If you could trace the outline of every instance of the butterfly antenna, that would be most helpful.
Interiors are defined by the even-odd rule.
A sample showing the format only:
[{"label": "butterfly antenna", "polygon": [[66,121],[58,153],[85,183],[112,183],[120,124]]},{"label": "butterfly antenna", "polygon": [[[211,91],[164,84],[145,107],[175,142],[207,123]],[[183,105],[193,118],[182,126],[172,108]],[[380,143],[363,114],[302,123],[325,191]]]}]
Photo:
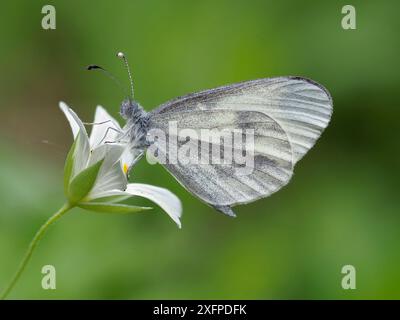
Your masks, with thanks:
[{"label": "butterfly antenna", "polygon": [[128,74],[130,82],[131,96],[132,101],[134,98],[134,85],[132,76],[130,68],[126,57],[124,53],[122,52],[118,52],[117,55],[117,57],[123,60],[125,64]]},{"label": "butterfly antenna", "polygon": [[121,88],[125,95],[127,96],[127,92],[125,88],[124,88],[119,80],[111,73],[105,69],[100,66],[96,65],[88,65],[86,69],[90,71],[93,70],[98,70],[102,72],[108,77],[120,88]]}]

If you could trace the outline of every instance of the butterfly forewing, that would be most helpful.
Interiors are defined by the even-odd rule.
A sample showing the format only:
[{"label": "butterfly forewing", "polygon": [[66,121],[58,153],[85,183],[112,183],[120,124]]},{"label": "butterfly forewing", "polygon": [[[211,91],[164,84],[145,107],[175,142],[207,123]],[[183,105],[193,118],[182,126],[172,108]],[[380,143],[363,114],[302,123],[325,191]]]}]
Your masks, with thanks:
[{"label": "butterfly forewing", "polygon": [[[149,114],[149,130],[156,129],[163,131],[168,138],[166,145],[153,140],[153,145],[166,160],[163,164],[180,183],[196,196],[225,213],[232,213],[230,207],[237,204],[246,203],[268,196],[288,183],[292,175],[293,166],[313,145],[329,122],[332,112],[332,101],[328,92],[321,86],[310,80],[296,77],[281,77],[249,81],[200,92],[177,98],[166,103]],[[248,169],[246,174],[239,174],[235,164],[220,164],[213,160],[218,154],[210,155],[208,163],[183,163],[179,161],[171,161],[169,149],[179,150],[183,145],[198,144],[198,155],[200,159],[212,149],[216,142],[205,142],[200,133],[205,129],[236,130],[253,132],[253,149],[249,151],[253,157],[252,163],[247,163]],[[178,131],[186,128],[196,131],[198,135],[187,140],[180,139]],[[171,132],[171,123],[176,124],[178,132]],[[232,152],[235,153],[237,145],[233,143]],[[226,141],[219,139],[221,144]]]}]

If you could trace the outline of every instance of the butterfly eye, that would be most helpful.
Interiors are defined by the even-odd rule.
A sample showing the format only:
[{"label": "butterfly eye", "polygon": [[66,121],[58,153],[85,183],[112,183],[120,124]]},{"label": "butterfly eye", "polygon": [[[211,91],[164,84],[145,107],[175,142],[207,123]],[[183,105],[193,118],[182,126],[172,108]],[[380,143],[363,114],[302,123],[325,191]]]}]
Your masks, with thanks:
[{"label": "butterfly eye", "polygon": [[121,116],[127,119],[131,117],[133,113],[134,105],[128,100],[124,100],[121,105],[120,112]]}]

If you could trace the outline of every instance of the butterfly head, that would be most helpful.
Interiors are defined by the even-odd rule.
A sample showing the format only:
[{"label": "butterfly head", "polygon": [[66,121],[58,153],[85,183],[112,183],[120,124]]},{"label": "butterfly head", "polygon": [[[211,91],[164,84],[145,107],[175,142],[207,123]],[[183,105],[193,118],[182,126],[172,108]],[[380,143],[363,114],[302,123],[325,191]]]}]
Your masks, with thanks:
[{"label": "butterfly head", "polygon": [[139,104],[135,101],[131,99],[126,99],[121,103],[120,112],[121,116],[126,120],[130,119],[136,115],[142,109]]}]

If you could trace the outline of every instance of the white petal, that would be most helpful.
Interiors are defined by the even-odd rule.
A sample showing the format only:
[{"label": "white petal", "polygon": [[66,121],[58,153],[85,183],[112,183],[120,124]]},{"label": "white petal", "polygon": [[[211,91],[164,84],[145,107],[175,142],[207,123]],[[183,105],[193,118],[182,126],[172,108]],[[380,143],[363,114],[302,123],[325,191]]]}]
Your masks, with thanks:
[{"label": "white petal", "polygon": [[119,144],[104,144],[92,150],[89,162],[89,166],[99,161],[104,158],[104,162],[102,166],[103,169],[106,170],[110,168],[117,162],[120,160],[121,156],[125,149],[125,145]]},{"label": "white petal", "polygon": [[94,122],[91,133],[90,138],[90,144],[92,148],[98,146],[106,141],[116,141],[119,134],[118,132],[121,132],[121,128],[117,121],[112,117],[108,113],[103,107],[97,106],[95,114]]},{"label": "white petal", "polygon": [[122,169],[126,175],[127,175],[133,163],[134,159],[131,149],[129,145],[127,145],[121,156],[121,165]]},{"label": "white petal", "polygon": [[115,163],[114,166],[103,172],[102,171],[102,167],[96,180],[95,184],[89,194],[89,198],[99,198],[98,194],[102,194],[111,190],[118,190],[122,191],[126,189],[127,183],[127,179],[121,168],[119,163]]},{"label": "white petal", "polygon": [[89,145],[89,141],[86,130],[82,122],[75,112],[67,106],[64,102],[60,102],[59,106],[65,115],[71,127],[73,134],[75,140],[78,134],[80,134],[80,137],[78,143],[75,148],[74,157],[74,165],[72,171],[72,179],[88,166],[88,162],[90,150]]},{"label": "white petal", "polygon": [[89,166],[94,164],[102,159],[104,159],[103,163],[98,174],[95,184],[89,196],[92,197],[97,193],[113,189],[125,190],[127,183],[127,178],[121,167],[120,163],[120,159],[121,155],[125,148],[125,145],[115,144],[103,144],[93,150],[91,154],[88,167]]},{"label": "white petal", "polygon": [[71,127],[73,133],[74,139],[75,139],[77,135],[80,130],[87,136],[87,133],[85,128],[81,120],[80,119],[73,110],[68,107],[64,102],[60,102],[59,105],[60,109],[62,110],[66,117]]},{"label": "white petal", "polygon": [[177,224],[180,229],[181,225],[180,219],[182,212],[182,206],[180,201],[178,197],[168,190],[163,188],[153,186],[145,184],[133,183],[132,184],[128,184],[125,192],[132,195],[139,196],[146,198],[154,202],[162,208]]},{"label": "white petal", "polygon": [[181,225],[180,219],[182,212],[182,208],[180,200],[173,193],[166,189],[149,185],[143,184],[128,184],[126,191],[122,191],[117,189],[99,192],[93,195],[90,200],[107,197],[114,196],[118,196],[131,195],[144,197],[154,202],[167,212],[170,217],[175,221],[180,229]]},{"label": "white petal", "polygon": [[89,142],[86,134],[80,131],[77,133],[79,134],[79,138],[75,147],[73,158],[74,158],[72,173],[71,179],[72,179],[76,176],[82,171],[87,168],[88,164],[88,161],[90,153]]},{"label": "white petal", "polygon": [[108,197],[115,196],[131,196],[131,195],[126,193],[126,192],[116,189],[112,189],[114,190],[100,191],[93,193],[92,191],[90,195],[87,199],[91,201],[95,199]]}]

